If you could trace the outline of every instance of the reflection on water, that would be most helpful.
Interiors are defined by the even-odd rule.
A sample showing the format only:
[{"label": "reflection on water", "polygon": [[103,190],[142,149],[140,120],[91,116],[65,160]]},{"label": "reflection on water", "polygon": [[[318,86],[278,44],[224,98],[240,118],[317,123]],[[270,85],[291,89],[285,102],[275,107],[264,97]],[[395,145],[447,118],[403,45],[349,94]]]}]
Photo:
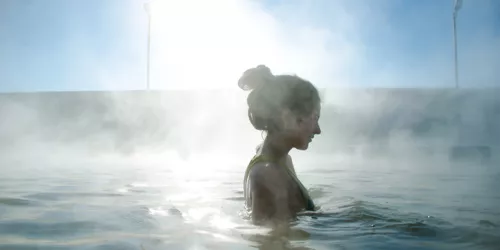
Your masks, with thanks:
[{"label": "reflection on water", "polygon": [[412,165],[407,162],[375,164],[339,162],[311,167],[305,172],[297,163],[297,170],[321,209],[300,215],[298,220],[286,228],[274,229],[252,226],[244,211],[241,179],[244,167],[203,168],[196,164],[181,166],[166,165],[103,164],[83,165],[68,162],[57,166],[42,164],[14,165],[2,162],[0,173],[0,249],[256,249],[495,249],[500,243],[500,202],[499,183],[500,171],[497,166],[469,166],[428,164]]}]

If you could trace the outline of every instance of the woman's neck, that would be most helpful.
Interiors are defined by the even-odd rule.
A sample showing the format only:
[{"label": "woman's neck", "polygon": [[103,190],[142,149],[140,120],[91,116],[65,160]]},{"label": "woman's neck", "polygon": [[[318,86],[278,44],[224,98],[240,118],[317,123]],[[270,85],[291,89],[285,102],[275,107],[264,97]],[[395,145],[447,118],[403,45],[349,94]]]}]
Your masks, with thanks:
[{"label": "woman's neck", "polygon": [[278,161],[285,159],[292,147],[288,145],[285,139],[281,135],[272,133],[274,134],[268,134],[265,139],[261,149],[261,153],[265,155],[269,155],[270,156]]}]

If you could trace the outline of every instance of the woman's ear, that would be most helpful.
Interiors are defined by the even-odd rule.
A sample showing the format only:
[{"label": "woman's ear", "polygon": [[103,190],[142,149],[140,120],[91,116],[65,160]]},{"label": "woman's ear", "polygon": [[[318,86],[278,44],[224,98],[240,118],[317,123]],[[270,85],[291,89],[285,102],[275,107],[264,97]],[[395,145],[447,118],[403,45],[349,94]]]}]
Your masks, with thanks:
[{"label": "woman's ear", "polygon": [[298,117],[292,112],[288,109],[284,109],[281,114],[281,116],[282,128],[285,130],[292,130],[297,129],[298,125]]}]

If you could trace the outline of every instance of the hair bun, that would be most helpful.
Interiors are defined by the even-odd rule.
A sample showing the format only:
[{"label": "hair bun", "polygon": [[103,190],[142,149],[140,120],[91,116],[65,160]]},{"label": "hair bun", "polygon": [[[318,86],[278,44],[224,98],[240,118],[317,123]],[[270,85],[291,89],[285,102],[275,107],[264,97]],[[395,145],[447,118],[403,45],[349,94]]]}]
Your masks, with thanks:
[{"label": "hair bun", "polygon": [[274,76],[271,71],[267,66],[263,65],[258,65],[257,67],[249,69],[246,70],[243,74],[238,81],[238,85],[241,89],[246,90],[251,90],[256,89],[267,83],[271,80],[272,80]]}]

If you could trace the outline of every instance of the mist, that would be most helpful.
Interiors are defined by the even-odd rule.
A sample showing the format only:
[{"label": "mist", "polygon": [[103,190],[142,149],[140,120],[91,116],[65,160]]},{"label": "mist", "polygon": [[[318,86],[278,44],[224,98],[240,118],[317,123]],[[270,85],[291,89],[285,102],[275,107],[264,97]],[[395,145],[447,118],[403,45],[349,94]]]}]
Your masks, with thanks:
[{"label": "mist", "polygon": [[[151,28],[151,84],[153,91],[131,91],[127,89],[143,89],[146,57],[145,44],[147,17],[141,2],[127,2],[124,9],[127,18],[117,24],[117,36],[123,41],[109,47],[104,59],[85,39],[89,34],[73,27],[63,48],[72,48],[71,58],[83,72],[75,70],[69,80],[107,91],[6,93],[0,96],[2,120],[0,126],[2,157],[19,158],[31,155],[43,158],[97,158],[107,154],[122,157],[138,156],[143,161],[155,157],[189,159],[203,154],[224,155],[241,164],[254,153],[255,146],[262,141],[263,135],[251,127],[246,114],[246,93],[236,88],[237,79],[245,69],[261,64],[268,65],[275,74],[296,74],[314,83],[324,93],[321,123],[323,134],[316,137],[308,151],[313,158],[337,156],[343,159],[420,159],[433,156],[448,161],[455,147],[489,147],[489,156],[495,156],[500,139],[499,94],[500,43],[494,31],[494,1],[466,1],[463,16],[480,13],[485,21],[479,29],[465,23],[459,33],[460,73],[462,89],[454,90],[451,33],[448,42],[436,41],[436,35],[425,36],[425,30],[437,25],[451,28],[451,6],[440,5],[436,10],[424,5],[408,12],[410,26],[403,29],[391,20],[396,7],[391,1],[320,1],[316,2],[304,1],[278,2],[268,5],[260,1],[210,1],[156,1],[152,7]],[[430,16],[427,22],[417,22],[419,11],[444,13]],[[423,52],[403,53],[415,41],[424,47]],[[474,40],[460,32],[474,28]],[[307,158],[305,153],[293,151],[299,160]],[[189,8],[190,4],[197,4],[198,9]],[[35,72],[32,81],[38,78]],[[30,5],[42,6],[34,2]]]},{"label": "mist", "polygon": [[[243,164],[254,152],[256,146],[265,135],[253,129],[246,114],[247,109],[245,95],[242,91],[221,91],[214,90],[192,91],[165,91],[81,92],[61,92],[6,94],[0,95],[0,114],[3,118],[0,129],[2,159],[41,159],[59,161],[81,159],[85,161],[112,157],[126,159],[134,158],[141,162],[177,159],[181,161],[211,155],[232,163]],[[320,122],[323,132],[315,138],[307,152],[292,151],[299,161],[320,162],[322,158],[338,159],[348,162],[386,160],[423,161],[438,160],[446,162],[455,158],[453,151],[462,150],[460,161],[470,158],[476,161],[497,157],[500,138],[500,90],[496,89],[378,89],[330,89],[325,93]],[[488,147],[483,153],[480,147]]]}]

